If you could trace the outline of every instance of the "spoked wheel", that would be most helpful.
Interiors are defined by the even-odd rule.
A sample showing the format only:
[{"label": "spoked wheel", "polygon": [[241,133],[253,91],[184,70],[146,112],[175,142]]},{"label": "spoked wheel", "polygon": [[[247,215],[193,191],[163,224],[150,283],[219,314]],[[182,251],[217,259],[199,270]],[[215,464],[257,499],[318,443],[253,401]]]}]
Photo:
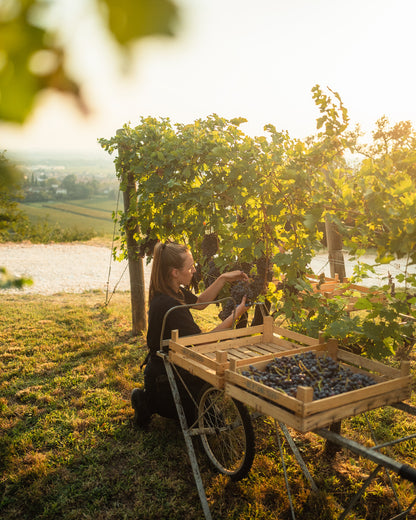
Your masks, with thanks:
[{"label": "spoked wheel", "polygon": [[208,385],[203,387],[200,396],[198,410],[198,426],[200,430],[200,438],[204,449],[210,461],[218,471],[236,481],[245,477],[251,468],[255,452],[254,431],[249,412],[246,406],[226,395],[224,391]]}]

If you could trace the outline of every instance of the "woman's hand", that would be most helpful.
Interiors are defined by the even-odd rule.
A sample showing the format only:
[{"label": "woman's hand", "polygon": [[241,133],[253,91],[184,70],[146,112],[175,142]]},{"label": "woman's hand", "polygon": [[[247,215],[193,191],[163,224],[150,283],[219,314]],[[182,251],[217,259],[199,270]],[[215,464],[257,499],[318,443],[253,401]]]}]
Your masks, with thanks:
[{"label": "woman's hand", "polygon": [[248,282],[249,278],[247,274],[240,270],[236,270],[234,271],[226,272],[219,276],[226,280],[224,281],[230,282],[237,281],[239,280]]},{"label": "woman's hand", "polygon": [[[244,272],[240,270],[236,270],[221,274],[214,282],[205,289],[205,291],[198,296],[198,303],[212,302],[217,296],[226,283],[240,280],[243,281],[248,282],[249,280],[248,276]],[[198,307],[201,309],[204,307]]]},{"label": "woman's hand", "polygon": [[235,312],[236,316],[236,319],[240,318],[245,312],[247,312],[249,305],[246,304],[246,300],[247,296],[245,295],[244,295],[240,303],[236,308]]},{"label": "woman's hand", "polygon": [[237,320],[248,310],[248,306],[246,304],[246,296],[245,294],[240,303],[230,315],[226,318],[213,330],[215,331],[224,330],[232,327],[235,320]]}]

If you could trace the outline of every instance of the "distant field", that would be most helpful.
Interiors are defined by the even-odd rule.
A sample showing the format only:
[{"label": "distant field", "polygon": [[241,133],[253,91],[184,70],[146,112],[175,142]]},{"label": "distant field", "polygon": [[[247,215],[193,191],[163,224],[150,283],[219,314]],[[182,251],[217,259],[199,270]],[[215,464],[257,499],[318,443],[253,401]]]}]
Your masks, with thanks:
[{"label": "distant field", "polygon": [[108,199],[97,198],[93,199],[61,202],[57,201],[30,203],[26,203],[20,204],[21,210],[25,212],[32,221],[42,221],[46,219],[50,225],[58,225],[63,228],[75,228],[78,230],[93,230],[100,234],[113,234],[114,224],[112,220],[112,212],[116,210],[116,202]]},{"label": "distant field", "polygon": [[[116,210],[117,203],[116,200],[105,199],[101,198],[95,198],[97,199],[75,200],[71,201],[67,201],[67,204],[74,205],[80,207],[87,208],[91,208],[101,210],[110,214],[110,217],[112,212]],[[122,205],[121,207],[119,203],[119,209],[122,209]]]}]

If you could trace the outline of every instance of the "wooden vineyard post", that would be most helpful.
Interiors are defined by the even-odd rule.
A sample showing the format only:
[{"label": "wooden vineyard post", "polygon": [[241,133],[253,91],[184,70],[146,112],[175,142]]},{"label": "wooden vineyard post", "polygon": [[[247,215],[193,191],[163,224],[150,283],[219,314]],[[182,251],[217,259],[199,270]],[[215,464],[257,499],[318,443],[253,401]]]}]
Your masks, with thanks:
[{"label": "wooden vineyard post", "polygon": [[335,278],[335,275],[338,274],[340,280],[344,280],[346,276],[345,264],[342,249],[342,237],[338,231],[336,225],[327,218],[325,220],[325,226],[327,242],[328,252],[328,258],[330,266],[330,274],[331,278]]},{"label": "wooden vineyard post", "polygon": [[[129,217],[126,222],[125,226],[130,282],[132,321],[132,335],[138,335],[144,331],[146,327],[145,292],[145,286],[143,260],[139,253],[138,244],[134,236],[140,232],[137,219],[133,217]],[[137,204],[137,194],[134,176],[129,167],[128,155],[130,150],[120,144],[118,150],[120,161],[122,165],[122,175],[121,184],[123,192],[124,211],[127,216],[129,209]],[[117,135],[122,134],[123,130],[117,130]]]}]

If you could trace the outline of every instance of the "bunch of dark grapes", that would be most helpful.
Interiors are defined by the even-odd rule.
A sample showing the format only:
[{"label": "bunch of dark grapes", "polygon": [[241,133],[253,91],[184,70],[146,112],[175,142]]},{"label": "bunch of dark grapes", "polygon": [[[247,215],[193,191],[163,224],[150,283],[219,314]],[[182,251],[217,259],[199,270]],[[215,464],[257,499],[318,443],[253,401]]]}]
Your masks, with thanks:
[{"label": "bunch of dark grapes", "polygon": [[266,285],[263,278],[257,275],[252,280],[250,285],[251,289],[251,297],[252,301],[256,301],[259,295],[263,293],[266,289]]},{"label": "bunch of dark grapes", "polygon": [[[249,280],[250,282],[239,281],[231,285],[230,296],[235,300],[235,304],[238,305],[241,303],[243,297],[246,296],[246,300],[247,304],[252,304],[256,302],[260,294],[264,293],[267,286],[267,282],[271,281],[273,276],[272,266],[269,259],[265,255],[253,263],[245,262],[239,262],[232,266],[231,270],[243,270],[249,277],[255,264],[257,269],[257,274]],[[231,300],[227,300],[223,305],[221,312],[219,313],[219,317],[222,321],[229,316],[234,310],[234,302]]]},{"label": "bunch of dark grapes", "polygon": [[234,303],[233,301],[229,299],[224,302],[221,310],[218,315],[219,319],[222,321],[224,320],[233,313],[235,308]]},{"label": "bunch of dark grapes", "polygon": [[253,263],[245,262],[237,262],[231,266],[229,270],[231,271],[236,270],[240,270],[242,271],[249,276],[250,276],[251,272],[252,269],[254,264]]},{"label": "bunch of dark grapes", "polygon": [[232,284],[230,291],[230,295],[235,301],[228,299],[223,303],[223,307],[218,316],[222,321],[232,314],[234,310],[235,306],[240,304],[244,296],[247,295],[247,304],[248,302],[248,297],[250,290],[250,284],[244,281],[240,281]]},{"label": "bunch of dark grapes", "polygon": [[[240,281],[232,284],[230,291],[230,295],[235,301],[236,305],[240,304],[244,296],[246,296],[246,303],[249,305],[255,303],[260,295],[264,292],[265,287],[264,278],[261,276],[257,275],[248,282]],[[234,310],[234,304],[232,300],[227,300],[223,306],[223,310],[219,313],[219,317],[222,321],[229,316]],[[234,266],[233,268],[242,270],[249,275],[253,264],[245,263]]]},{"label": "bunch of dark grapes", "polygon": [[230,292],[230,296],[234,299],[237,304],[238,305],[242,300],[245,295],[246,295],[248,300],[250,299],[251,293],[250,283],[242,281],[241,281],[234,283],[231,287]]},{"label": "bunch of dark grapes", "polygon": [[153,256],[154,248],[157,243],[158,243],[158,239],[156,238],[150,238],[147,236],[141,243],[139,249],[139,255],[142,257],[146,256],[151,257]]},{"label": "bunch of dark grapes", "polygon": [[211,233],[209,234],[205,234],[201,244],[201,250],[202,254],[205,258],[210,259],[218,252],[219,246],[219,242],[218,237],[216,233]]},{"label": "bunch of dark grapes", "polygon": [[273,277],[273,270],[272,265],[269,258],[263,255],[259,258],[255,262],[257,269],[257,276],[264,281],[264,283],[272,281]]},{"label": "bunch of dark grapes", "polygon": [[240,281],[232,284],[230,291],[230,295],[233,299],[227,300],[223,305],[223,310],[219,313],[219,317],[222,321],[229,316],[233,312],[234,308],[234,301],[237,306],[240,304],[244,296],[246,296],[246,302],[248,305],[255,302],[258,296],[258,294],[255,289],[252,283],[243,281]]},{"label": "bunch of dark grapes", "polygon": [[263,371],[250,366],[248,371],[243,371],[242,375],[273,388],[281,390],[295,398],[298,386],[312,387],[314,391],[314,399],[317,400],[373,385],[377,382],[368,374],[354,372],[348,368],[341,365],[328,356],[318,356],[312,352],[276,358],[266,366]]},{"label": "bunch of dark grapes", "polygon": [[218,277],[221,274],[218,268],[213,260],[208,261],[208,270],[205,272],[204,277],[204,282],[205,288],[209,287]]},{"label": "bunch of dark grapes", "polygon": [[201,265],[199,263],[195,263],[195,271],[192,278],[191,283],[190,285],[193,290],[197,292],[199,289],[199,284],[202,280],[203,278]]}]

